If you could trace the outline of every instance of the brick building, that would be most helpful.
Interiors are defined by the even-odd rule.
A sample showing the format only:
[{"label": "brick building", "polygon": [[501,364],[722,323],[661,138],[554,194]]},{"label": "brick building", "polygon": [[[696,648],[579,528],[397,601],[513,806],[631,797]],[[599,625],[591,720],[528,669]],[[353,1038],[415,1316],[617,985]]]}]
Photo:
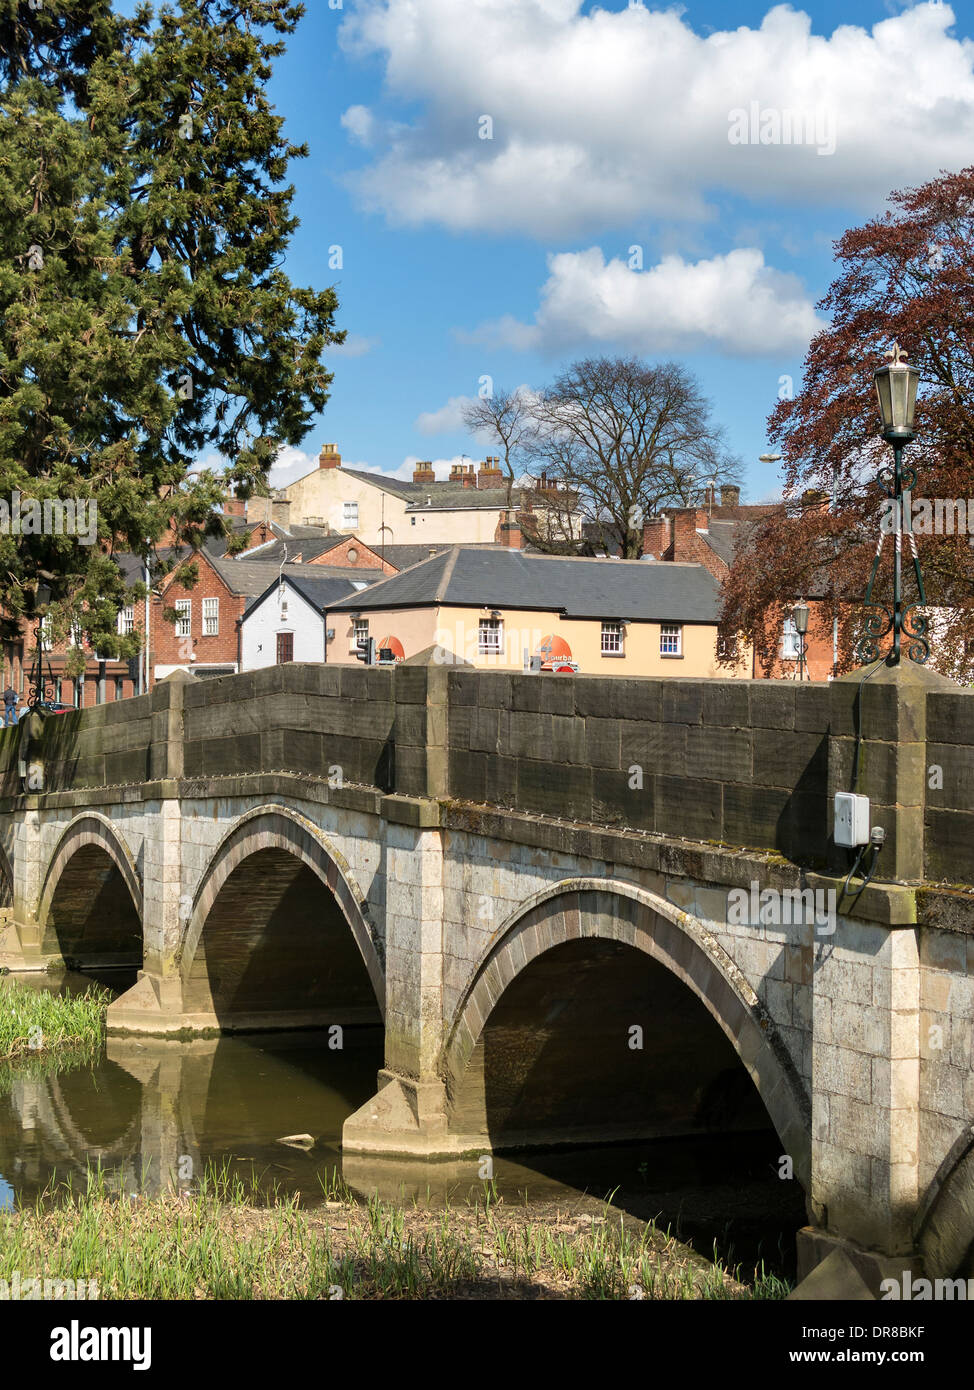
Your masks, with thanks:
[{"label": "brick building", "polygon": [[[699,506],[666,509],[644,522],[642,555],[663,561],[683,563],[701,563],[721,585],[726,578],[740,546],[745,548],[753,525],[768,515],[784,511],[784,504],[740,504],[740,488],[728,485],[721,488],[719,504],[713,486],[707,489]],[[828,680],[834,675],[834,631],[832,617],[822,592],[790,596],[783,601],[795,603],[801,598],[809,605],[809,625],[805,640],[805,677],[810,680]],[[767,675],[771,678],[799,678],[799,639],[792,617],[783,618],[776,660]],[[803,499],[803,506],[827,506],[824,494],[808,492]],[[752,652],[752,676],[759,679],[766,674],[756,654]]]}]

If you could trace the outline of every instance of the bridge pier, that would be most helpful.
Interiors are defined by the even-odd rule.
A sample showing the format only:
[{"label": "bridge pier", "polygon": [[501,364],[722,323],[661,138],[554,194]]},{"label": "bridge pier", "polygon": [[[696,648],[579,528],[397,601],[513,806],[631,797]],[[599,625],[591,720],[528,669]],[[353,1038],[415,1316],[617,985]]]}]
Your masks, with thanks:
[{"label": "bridge pier", "polygon": [[43,971],[60,961],[59,953],[44,952],[43,925],[37,920],[36,913],[44,867],[41,839],[41,818],[36,797],[30,797],[13,830],[12,843],[12,908],[4,930],[0,930],[0,963],[14,971]]},{"label": "bridge pier", "polygon": [[[974,695],[915,667],[878,668],[826,686],[772,681],[630,680],[412,668],[366,670],[288,665],[219,680],[162,682],[148,697],[47,720],[37,739],[45,793],[23,796],[13,733],[0,734],[0,829],[11,872],[12,921],[0,930],[0,964],[42,970],[56,940],[88,950],[141,945],[139,981],[110,1009],[110,1029],[153,1032],[354,1022],[366,1004],[387,1029],[377,1093],[345,1123],[347,1153],[456,1157],[558,1133],[610,1136],[643,1118],[634,1099],[649,1094],[664,1125],[697,1124],[713,1082],[731,1071],[760,1098],[809,1201],[809,1225],[800,1238],[804,1271],[840,1246],[873,1276],[926,1255],[947,1276],[974,1250],[974,1058],[970,1033],[974,1012]],[[874,878],[859,896],[840,898],[852,857],[832,844],[832,795],[839,789],[869,795],[872,821],[887,836]],[[820,933],[817,915],[778,919],[729,912],[729,895],[768,890],[778,899],[824,888],[839,895],[833,930]],[[714,1072],[678,1063],[700,1057],[710,1023],[732,1051]],[[695,994],[681,1023],[700,1045],[669,1048],[682,985]],[[642,1027],[649,1072],[630,1065],[628,1029]],[[589,1037],[592,1067],[569,1055],[565,1036]],[[125,936],[133,911],[143,930],[140,944]]]},{"label": "bridge pier", "polygon": [[377,1077],[377,1093],[347,1120],[343,1128],[343,1149],[364,1154],[406,1154],[439,1157],[459,1152],[448,1130],[446,1087],[436,1070],[443,1043],[444,831],[422,826],[429,808],[387,797],[387,815],[401,818],[403,824],[393,820],[388,827],[386,853],[386,1064]]}]

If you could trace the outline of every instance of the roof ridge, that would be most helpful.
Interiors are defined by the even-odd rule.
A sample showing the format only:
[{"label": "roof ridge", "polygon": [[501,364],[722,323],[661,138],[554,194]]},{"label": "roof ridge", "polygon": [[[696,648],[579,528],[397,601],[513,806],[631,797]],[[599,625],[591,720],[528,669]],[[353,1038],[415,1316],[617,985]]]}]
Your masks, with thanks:
[{"label": "roof ridge", "polygon": [[[434,596],[435,602],[442,602],[452,577],[461,548],[460,546],[453,546],[449,553],[448,558]],[[439,559],[436,555],[433,559]]]}]

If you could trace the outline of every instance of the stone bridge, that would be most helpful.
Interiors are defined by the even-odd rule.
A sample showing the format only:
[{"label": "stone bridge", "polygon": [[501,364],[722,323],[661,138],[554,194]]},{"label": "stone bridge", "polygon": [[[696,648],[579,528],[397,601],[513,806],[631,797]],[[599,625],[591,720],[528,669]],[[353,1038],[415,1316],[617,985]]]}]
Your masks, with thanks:
[{"label": "stone bridge", "polygon": [[[870,1279],[910,1263],[937,1275],[971,1272],[974,1210],[974,694],[917,668],[877,668],[831,684],[554,677],[435,668],[367,669],[287,665],[205,682],[177,673],[145,697],[45,719],[37,714],[0,736],[0,886],[6,906],[0,960],[13,969],[123,965],[137,968],[137,982],[109,1008],[110,1032],[181,1035],[261,1028],[382,1026],[386,1053],[375,1097],[345,1122],[345,1153],[439,1159],[537,1145],[774,1126],[787,1173],[804,1188],[809,1223],[799,1243],[804,1271],[840,1244]],[[851,857],[832,843],[831,794],[854,787],[871,798],[871,822],[887,832],[871,883],[844,893]]]}]

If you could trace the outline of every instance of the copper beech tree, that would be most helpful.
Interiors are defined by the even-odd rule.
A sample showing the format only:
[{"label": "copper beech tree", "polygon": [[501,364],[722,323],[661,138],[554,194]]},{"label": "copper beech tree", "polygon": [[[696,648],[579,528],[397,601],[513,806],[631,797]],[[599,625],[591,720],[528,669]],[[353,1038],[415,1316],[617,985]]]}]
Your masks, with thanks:
[{"label": "copper beech tree", "polygon": [[[799,596],[820,599],[819,622],[839,618],[839,670],[858,665],[854,649],[864,621],[863,599],[889,501],[875,476],[892,462],[892,449],[882,439],[872,375],[896,340],[922,376],[916,411],[916,437],[904,453],[904,468],[916,468],[912,527],[925,578],[931,665],[964,683],[974,678],[974,373],[974,166],[893,194],[886,214],[845,233],[835,245],[841,271],[818,306],[830,315],[830,325],[813,338],[805,360],[802,388],[794,399],[780,401],[769,418],[769,436],[782,452],[784,507],[753,525],[741,544],[724,591],[723,627],[748,636],[766,673],[777,655],[782,619]],[[886,534],[874,598],[891,603],[894,535]],[[904,603],[916,602],[909,537],[903,536]]]}]

